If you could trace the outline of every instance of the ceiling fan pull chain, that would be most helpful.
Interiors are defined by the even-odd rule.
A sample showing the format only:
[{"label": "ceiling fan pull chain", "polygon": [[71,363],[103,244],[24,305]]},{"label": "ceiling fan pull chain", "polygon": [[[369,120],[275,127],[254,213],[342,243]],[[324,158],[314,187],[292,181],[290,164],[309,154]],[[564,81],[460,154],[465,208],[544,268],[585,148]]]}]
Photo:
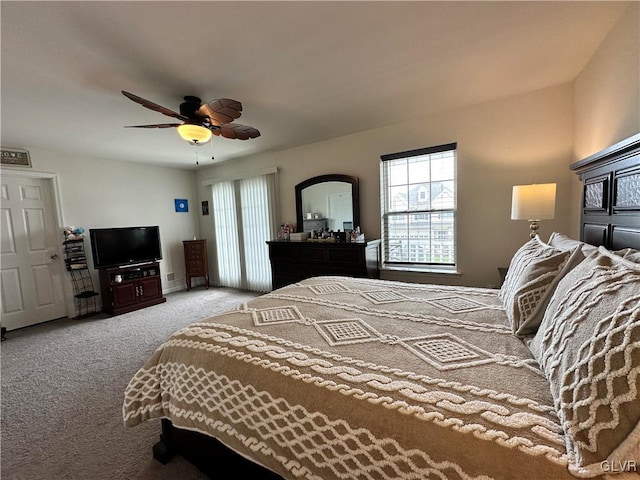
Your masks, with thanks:
[{"label": "ceiling fan pull chain", "polygon": [[196,165],[199,165],[198,153],[197,149],[195,152],[196,156]]}]

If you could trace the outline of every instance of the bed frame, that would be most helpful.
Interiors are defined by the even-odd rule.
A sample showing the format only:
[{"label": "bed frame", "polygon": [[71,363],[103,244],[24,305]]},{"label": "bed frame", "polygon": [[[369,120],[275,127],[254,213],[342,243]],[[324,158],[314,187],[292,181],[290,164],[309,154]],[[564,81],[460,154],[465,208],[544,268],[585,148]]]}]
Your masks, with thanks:
[{"label": "bed frame", "polygon": [[[569,167],[580,177],[582,184],[582,201],[580,237],[582,241],[598,246],[602,245],[613,250],[628,248],[640,249],[640,133],[573,164]],[[163,464],[167,463],[175,454],[180,454],[212,478],[220,476],[221,471],[231,471],[240,476],[248,475],[250,479],[283,480],[280,476],[258,465],[234,452],[215,439],[203,434],[174,427],[169,420],[163,419],[160,440],[153,448],[153,456]]]},{"label": "bed frame", "polygon": [[602,245],[611,250],[626,248],[640,249],[640,133],[573,164],[569,167],[579,175],[583,185],[581,220],[581,241],[598,246]]},{"label": "bed frame", "polygon": [[232,472],[240,478],[248,478],[258,480],[284,480],[280,476],[265,468],[243,457],[227,447],[215,438],[193,431],[184,430],[173,426],[170,420],[161,419],[162,431],[159,442],[153,446],[153,457],[165,465],[175,454],[180,454],[210,478],[221,478],[221,472]]}]

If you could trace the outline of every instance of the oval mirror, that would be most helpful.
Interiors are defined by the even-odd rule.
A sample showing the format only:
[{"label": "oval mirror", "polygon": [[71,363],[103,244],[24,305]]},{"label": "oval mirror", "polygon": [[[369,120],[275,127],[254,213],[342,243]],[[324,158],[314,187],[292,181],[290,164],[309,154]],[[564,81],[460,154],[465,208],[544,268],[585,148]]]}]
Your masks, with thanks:
[{"label": "oval mirror", "polygon": [[296,206],[296,225],[297,231],[303,231],[320,230],[324,228],[335,231],[351,230],[360,225],[359,214],[359,193],[358,178],[353,176],[336,174],[329,174],[315,177],[306,180],[295,186]]}]

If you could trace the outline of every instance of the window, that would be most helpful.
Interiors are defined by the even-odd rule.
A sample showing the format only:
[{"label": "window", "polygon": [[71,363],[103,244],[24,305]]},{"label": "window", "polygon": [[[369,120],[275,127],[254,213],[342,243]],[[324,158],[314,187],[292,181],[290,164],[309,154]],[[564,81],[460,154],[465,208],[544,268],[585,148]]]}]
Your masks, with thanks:
[{"label": "window", "polygon": [[443,145],[381,156],[381,199],[383,250],[383,265],[409,268],[414,267],[455,267],[456,263],[455,251],[456,239],[456,143]]}]

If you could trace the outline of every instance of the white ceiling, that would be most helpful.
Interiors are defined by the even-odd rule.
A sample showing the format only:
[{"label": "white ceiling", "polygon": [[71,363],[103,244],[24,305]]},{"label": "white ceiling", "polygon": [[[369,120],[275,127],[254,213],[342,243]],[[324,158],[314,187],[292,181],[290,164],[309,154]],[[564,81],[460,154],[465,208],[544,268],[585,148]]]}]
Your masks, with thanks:
[{"label": "white ceiling", "polygon": [[[1,2],[1,133],[3,147],[44,148],[77,154],[194,169],[197,149],[201,165],[222,161],[260,152],[280,150],[408,120],[441,111],[574,81],[626,6],[626,2],[430,2],[146,2]],[[176,120],[142,107],[122,96],[122,89],[177,111],[184,95],[197,95],[205,101],[226,96],[241,101],[245,110],[238,122],[258,128],[263,135],[256,139],[243,141],[214,137],[213,146],[193,147],[180,140],[174,129],[124,129],[125,125],[164,123]]]}]

